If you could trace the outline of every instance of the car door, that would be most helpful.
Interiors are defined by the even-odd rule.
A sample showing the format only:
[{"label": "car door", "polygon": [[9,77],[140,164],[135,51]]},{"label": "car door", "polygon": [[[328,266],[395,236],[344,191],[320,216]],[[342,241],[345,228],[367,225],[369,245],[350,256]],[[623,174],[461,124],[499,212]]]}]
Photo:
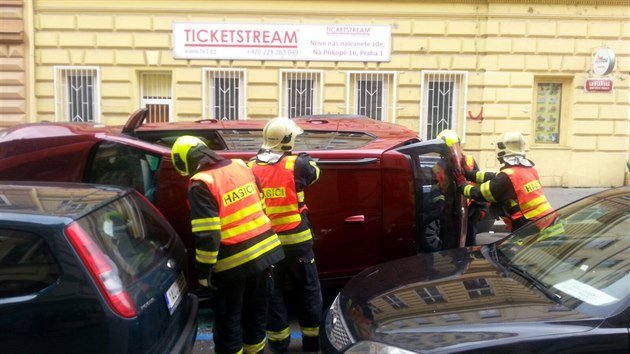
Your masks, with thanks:
[{"label": "car door", "polygon": [[409,145],[396,149],[400,153],[405,154],[413,169],[413,178],[416,204],[416,244],[418,252],[431,252],[443,249],[463,247],[465,243],[467,220],[466,198],[459,193],[453,179],[453,172],[455,167],[460,168],[461,154],[459,147],[450,148],[441,140],[430,140]]}]

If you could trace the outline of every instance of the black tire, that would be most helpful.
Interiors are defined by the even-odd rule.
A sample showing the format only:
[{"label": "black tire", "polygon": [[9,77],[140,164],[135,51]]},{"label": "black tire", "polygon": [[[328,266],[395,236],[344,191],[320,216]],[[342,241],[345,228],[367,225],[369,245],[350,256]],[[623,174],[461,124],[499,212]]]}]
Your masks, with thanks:
[{"label": "black tire", "polygon": [[428,221],[424,230],[418,238],[418,244],[419,252],[433,252],[441,250],[443,247],[441,220],[439,219],[433,219],[435,220]]}]

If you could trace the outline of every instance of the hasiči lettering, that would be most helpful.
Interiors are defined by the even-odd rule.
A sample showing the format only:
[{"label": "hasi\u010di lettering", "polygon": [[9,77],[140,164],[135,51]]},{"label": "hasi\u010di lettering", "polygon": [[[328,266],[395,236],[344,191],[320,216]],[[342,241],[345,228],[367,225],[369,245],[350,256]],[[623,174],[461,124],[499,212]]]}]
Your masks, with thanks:
[{"label": "hasi\u010di lettering", "polygon": [[541,189],[541,186],[539,181],[533,181],[524,185],[524,188],[527,193],[529,193],[536,190]]},{"label": "hasi\u010di lettering", "polygon": [[256,193],[256,189],[253,183],[249,183],[239,187],[233,190],[223,194],[222,199],[223,197],[223,205],[226,206],[238,201],[252,194]]},{"label": "hasi\u010di lettering", "polygon": [[286,196],[286,192],[284,187],[278,187],[274,188],[263,188],[264,197],[267,198],[282,198]]}]

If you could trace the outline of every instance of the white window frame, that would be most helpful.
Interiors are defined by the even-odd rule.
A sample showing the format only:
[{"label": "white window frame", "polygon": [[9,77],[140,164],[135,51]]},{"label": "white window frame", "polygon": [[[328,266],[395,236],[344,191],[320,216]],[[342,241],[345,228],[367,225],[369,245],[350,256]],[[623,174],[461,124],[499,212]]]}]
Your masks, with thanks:
[{"label": "white window frame", "polygon": [[[347,71],[346,83],[348,83],[346,91],[346,114],[360,114],[359,102],[356,92],[358,89],[358,82],[363,80],[378,81],[382,81],[381,109],[381,114],[380,121],[396,123],[396,114],[397,110],[396,106],[397,98],[397,72],[389,71]],[[380,120],[376,117],[369,117],[378,120]]]},{"label": "white window frame", "polygon": [[229,68],[202,68],[202,93],[203,115],[203,119],[221,119],[214,116],[214,93],[216,89],[213,80],[218,74],[223,75],[222,78],[239,78],[239,92],[238,99],[239,99],[237,112],[238,116],[236,120],[246,120],[248,115],[247,106],[247,69]]},{"label": "white window frame", "polygon": [[[289,90],[288,80],[293,79],[300,79],[313,80],[313,91],[311,97],[311,102],[312,112],[309,114],[318,114],[322,112],[323,102],[323,84],[324,70],[310,70],[288,69],[281,69],[279,75],[279,100],[278,111],[281,112],[281,116],[292,118],[290,115],[292,102]],[[306,114],[296,114],[296,116],[304,115]]]},{"label": "white window frame", "polygon": [[67,92],[67,79],[70,74],[77,73],[81,75],[90,74],[89,76],[92,77],[92,119],[82,120],[84,122],[101,123],[100,104],[101,99],[100,94],[100,68],[95,66],[54,66],[53,90],[54,94],[54,111],[55,121],[58,122],[64,121],[71,122],[75,121],[70,117],[71,111],[68,107],[71,104]]},{"label": "white window frame", "polygon": [[[146,107],[150,104],[161,105],[168,105],[168,122],[173,122],[173,108],[174,110],[173,101],[172,76],[172,72],[166,71],[141,71],[140,74],[140,103],[141,107]],[[161,75],[169,76],[168,88],[169,94],[168,98],[164,97],[158,98],[145,98],[145,80],[144,80],[146,76],[156,76]]]},{"label": "white window frame", "polygon": [[[421,75],[421,91],[420,110],[421,114],[419,123],[421,135],[423,139],[427,139],[435,138],[440,131],[446,129],[451,129],[457,132],[462,142],[465,142],[467,102],[468,88],[468,72],[462,71],[422,70]],[[453,83],[454,92],[452,94],[453,99],[451,101],[453,105],[452,115],[450,123],[434,129],[434,136],[430,135],[428,130],[429,106],[429,93],[428,82],[446,82]]]}]

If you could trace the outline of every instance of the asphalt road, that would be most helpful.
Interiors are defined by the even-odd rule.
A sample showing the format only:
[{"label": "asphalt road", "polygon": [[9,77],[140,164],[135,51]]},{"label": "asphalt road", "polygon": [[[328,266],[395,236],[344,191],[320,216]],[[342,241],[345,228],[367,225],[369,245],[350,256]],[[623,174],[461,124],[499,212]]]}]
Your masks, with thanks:
[{"label": "asphalt road", "polygon": [[[207,303],[202,302],[199,314],[199,326],[197,338],[194,348],[193,354],[214,354],[214,347],[212,339],[212,313]],[[545,188],[545,193],[553,208],[559,208],[569,203],[594,193],[607,189],[608,188]],[[291,323],[291,333],[292,339],[291,344],[287,353],[302,353],[301,348],[301,338],[299,326],[295,319]],[[505,234],[499,221],[495,226],[493,233],[479,234],[477,238],[477,243],[486,243],[494,241],[504,236]],[[336,293],[341,289],[328,289],[324,291],[324,305],[326,309],[335,297]],[[267,347],[264,354],[273,354]]]}]

